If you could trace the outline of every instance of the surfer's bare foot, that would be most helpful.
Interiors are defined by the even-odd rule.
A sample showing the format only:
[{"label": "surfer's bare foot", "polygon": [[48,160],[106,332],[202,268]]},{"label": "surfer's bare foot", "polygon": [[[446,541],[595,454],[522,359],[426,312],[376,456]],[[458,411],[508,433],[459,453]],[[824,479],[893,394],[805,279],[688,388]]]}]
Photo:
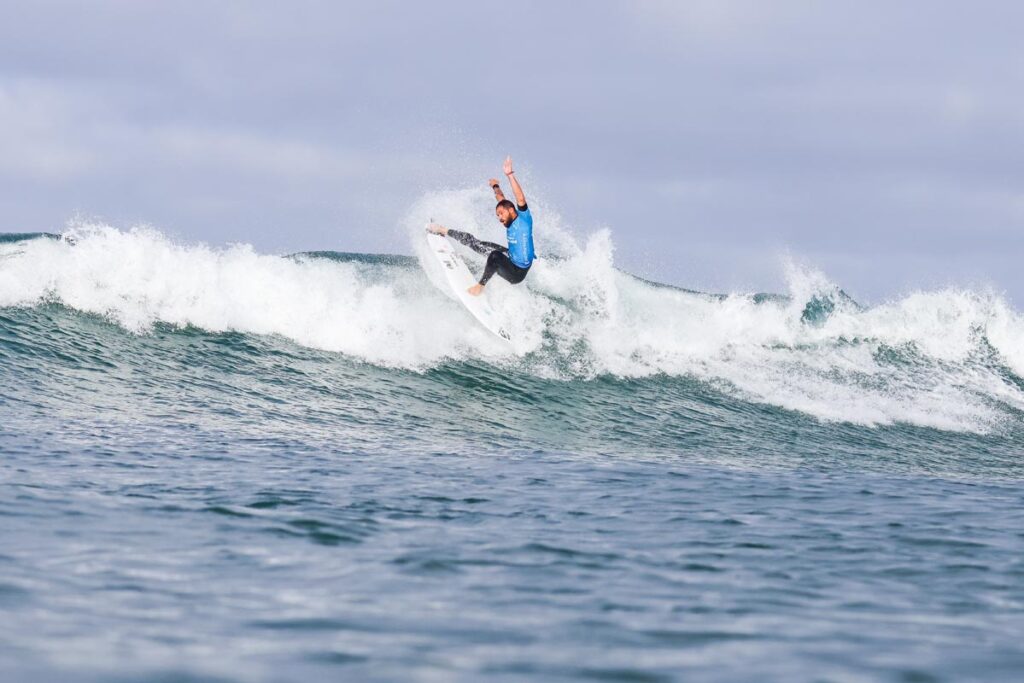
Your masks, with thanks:
[{"label": "surfer's bare foot", "polygon": [[443,235],[443,236],[447,235],[448,228],[438,224],[434,223],[430,223],[427,227],[427,231],[436,234]]},{"label": "surfer's bare foot", "polygon": [[484,289],[484,285],[478,283],[474,285],[467,290],[470,295],[474,296],[478,296],[482,294]]}]

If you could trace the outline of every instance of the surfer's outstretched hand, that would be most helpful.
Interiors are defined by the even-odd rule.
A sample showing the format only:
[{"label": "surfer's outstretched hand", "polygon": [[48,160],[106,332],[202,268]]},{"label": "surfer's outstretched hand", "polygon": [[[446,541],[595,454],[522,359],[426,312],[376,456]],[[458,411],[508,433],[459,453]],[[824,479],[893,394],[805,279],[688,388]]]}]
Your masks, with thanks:
[{"label": "surfer's outstretched hand", "polygon": [[509,176],[514,173],[511,156],[509,155],[505,160],[503,166],[504,175]]},{"label": "surfer's outstretched hand", "polygon": [[444,226],[434,223],[430,223],[427,227],[427,231],[431,233],[442,235],[447,235],[448,229]]},{"label": "surfer's outstretched hand", "polygon": [[478,283],[474,285],[467,289],[468,293],[473,296],[477,296],[481,295],[484,289],[484,285]]},{"label": "surfer's outstretched hand", "polygon": [[498,180],[494,178],[490,178],[488,182],[494,193],[496,200],[500,202],[505,199],[505,197],[502,191]]}]

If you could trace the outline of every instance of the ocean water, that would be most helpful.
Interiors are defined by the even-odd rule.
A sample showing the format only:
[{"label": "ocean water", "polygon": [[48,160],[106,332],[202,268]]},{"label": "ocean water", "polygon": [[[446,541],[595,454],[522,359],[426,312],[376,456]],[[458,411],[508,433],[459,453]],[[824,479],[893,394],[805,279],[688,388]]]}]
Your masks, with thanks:
[{"label": "ocean water", "polygon": [[575,238],[538,212],[539,261],[523,287],[489,287],[516,341],[510,346],[481,328],[442,289],[416,238],[427,215],[495,237],[474,192],[426,196],[409,214],[410,257],[319,252],[281,257],[243,246],[211,247],[172,240],[155,229],[75,225],[63,236],[0,236],[0,678],[13,681],[333,681],[337,680],[552,681],[1020,681],[1024,676],[1024,318],[996,293],[953,289],[915,293],[863,307],[813,268],[790,266],[788,291],[774,294],[705,294],[647,282],[615,269],[611,233]]}]

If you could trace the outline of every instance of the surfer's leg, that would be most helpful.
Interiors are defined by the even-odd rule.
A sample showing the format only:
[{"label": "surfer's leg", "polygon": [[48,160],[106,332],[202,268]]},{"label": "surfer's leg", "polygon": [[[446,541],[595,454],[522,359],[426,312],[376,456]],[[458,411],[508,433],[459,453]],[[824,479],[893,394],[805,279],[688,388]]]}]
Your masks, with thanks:
[{"label": "surfer's leg", "polygon": [[492,251],[489,255],[482,275],[479,281],[480,285],[485,285],[493,276],[496,273],[511,284],[517,284],[524,279],[529,269],[524,269],[515,265],[504,251]]},{"label": "surfer's leg", "polygon": [[509,283],[514,285],[518,284],[524,280],[530,268],[521,268],[509,261],[507,267],[499,269],[498,274]]},{"label": "surfer's leg", "polygon": [[508,257],[500,251],[491,251],[485,264],[484,270],[479,280],[479,285],[486,285],[487,283],[499,269],[499,265],[502,260],[508,260]]},{"label": "surfer's leg", "polygon": [[469,233],[453,229],[449,229],[446,234],[460,243],[481,254],[487,255],[495,251],[504,251],[506,248],[500,245],[493,243],[479,240]]}]

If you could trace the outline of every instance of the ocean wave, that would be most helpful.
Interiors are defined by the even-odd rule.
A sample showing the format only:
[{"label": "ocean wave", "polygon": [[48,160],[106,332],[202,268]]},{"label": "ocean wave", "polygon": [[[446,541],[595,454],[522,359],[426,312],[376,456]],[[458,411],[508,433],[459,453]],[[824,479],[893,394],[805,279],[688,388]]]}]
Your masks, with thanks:
[{"label": "ocean wave", "polygon": [[[787,265],[788,292],[784,295],[706,294],[648,282],[615,269],[613,235],[602,230],[579,242],[552,217],[538,224],[539,259],[523,287],[497,281],[488,291],[515,340],[512,348],[480,327],[448,293],[423,246],[422,226],[430,217],[498,241],[501,227],[478,207],[487,205],[475,191],[430,194],[412,208],[406,222],[415,260],[405,257],[315,252],[284,257],[260,254],[247,244],[218,248],[197,244],[178,244],[152,227],[122,231],[106,225],[78,224],[68,231],[69,240],[36,239],[0,242],[0,307],[31,306],[54,301],[79,311],[101,315],[135,334],[146,334],[157,324],[284,337],[296,343],[389,368],[422,371],[450,362],[485,362],[507,371],[566,381],[584,381],[599,377],[687,376],[711,383],[739,398],[812,415],[820,419],[868,425],[903,423],[960,431],[988,431],[1024,412],[1024,319],[994,293],[951,289],[914,293],[878,306],[861,307],[817,270]],[[475,268],[481,258],[466,255]]]}]

